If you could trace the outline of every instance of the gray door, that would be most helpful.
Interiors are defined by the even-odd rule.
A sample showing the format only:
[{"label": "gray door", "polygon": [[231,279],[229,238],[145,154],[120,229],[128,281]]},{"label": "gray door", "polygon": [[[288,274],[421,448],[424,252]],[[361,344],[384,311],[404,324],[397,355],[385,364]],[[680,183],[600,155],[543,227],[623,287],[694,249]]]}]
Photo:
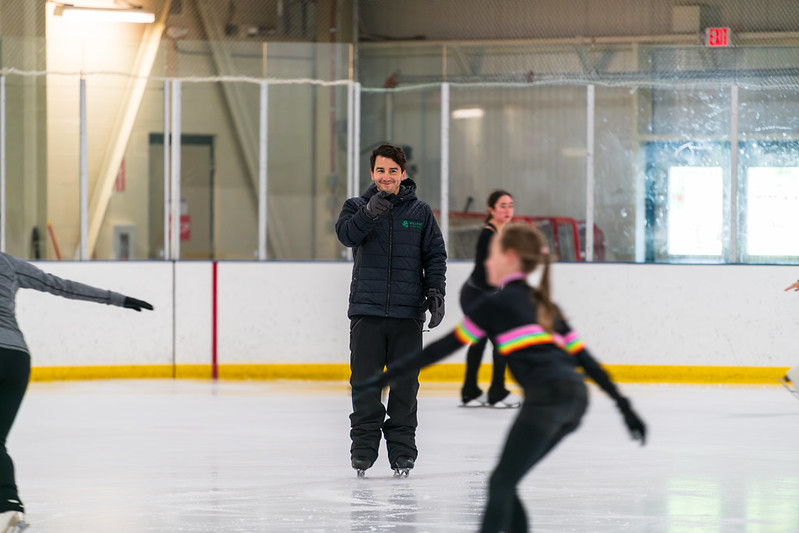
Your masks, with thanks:
[{"label": "gray door", "polygon": [[[212,136],[184,135],[181,139],[181,230],[180,259],[214,259],[214,249],[214,159],[213,140]],[[150,134],[150,185],[151,197],[149,218],[150,222],[150,233],[149,237],[151,257],[164,257],[164,173],[163,134]]]}]

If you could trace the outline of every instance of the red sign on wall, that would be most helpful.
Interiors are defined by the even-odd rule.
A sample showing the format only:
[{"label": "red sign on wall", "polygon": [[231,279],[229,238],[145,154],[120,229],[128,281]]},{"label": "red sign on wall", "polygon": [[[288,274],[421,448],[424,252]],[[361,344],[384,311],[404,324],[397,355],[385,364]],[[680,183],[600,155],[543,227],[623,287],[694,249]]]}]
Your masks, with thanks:
[{"label": "red sign on wall", "polygon": [[708,27],[705,32],[705,44],[709,47],[727,47],[731,46],[731,31],[729,27]]},{"label": "red sign on wall", "polygon": [[126,188],[126,181],[125,183],[126,176],[125,161],[123,157],[116,179],[115,186],[116,192],[124,192]]},{"label": "red sign on wall", "polygon": [[186,214],[182,214],[180,217],[180,241],[189,241],[191,238],[191,219],[190,215]]},{"label": "red sign on wall", "polygon": [[[191,216],[187,214],[181,214],[179,221],[179,231],[180,241],[189,241],[191,238]],[[171,241],[172,227],[171,223],[172,219],[170,214],[169,221],[169,229],[170,239]]]}]

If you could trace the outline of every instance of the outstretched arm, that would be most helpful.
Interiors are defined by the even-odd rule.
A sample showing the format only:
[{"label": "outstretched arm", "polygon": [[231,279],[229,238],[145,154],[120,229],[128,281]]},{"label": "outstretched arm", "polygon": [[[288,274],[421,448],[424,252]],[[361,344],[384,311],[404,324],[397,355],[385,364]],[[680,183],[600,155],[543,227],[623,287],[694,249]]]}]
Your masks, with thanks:
[{"label": "outstretched arm", "polygon": [[463,320],[454,331],[442,338],[430,344],[422,350],[417,351],[395,363],[383,373],[358,384],[353,384],[353,389],[356,393],[385,387],[392,381],[409,374],[414,371],[430,365],[446,357],[466,345],[473,344],[486,334],[465,316]]},{"label": "outstretched arm", "polygon": [[586,375],[590,378],[609,396],[614,400],[622,414],[633,439],[641,441],[641,445],[645,444],[646,432],[646,426],[632,408],[630,401],[622,395],[608,374],[586,348],[584,343],[576,333],[572,331],[565,321],[561,321],[557,327],[564,340],[564,350],[575,357],[576,362],[584,371]]},{"label": "outstretched arm", "polygon": [[7,255],[3,255],[3,259],[9,263],[15,273],[20,287],[46,292],[67,298],[124,307],[140,311],[144,309],[152,310],[154,308],[149,303],[122,295],[112,291],[100,289],[74,281],[66,280],[44,272],[29,262]]}]

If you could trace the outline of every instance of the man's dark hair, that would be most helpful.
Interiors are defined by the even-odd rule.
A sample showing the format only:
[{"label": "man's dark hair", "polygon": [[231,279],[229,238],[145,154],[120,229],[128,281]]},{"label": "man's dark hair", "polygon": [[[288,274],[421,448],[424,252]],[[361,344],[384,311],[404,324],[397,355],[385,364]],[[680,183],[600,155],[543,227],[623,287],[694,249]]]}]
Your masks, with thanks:
[{"label": "man's dark hair", "polygon": [[382,144],[372,152],[370,160],[370,167],[372,171],[374,171],[376,159],[379,156],[389,158],[399,165],[401,172],[405,172],[407,160],[403,150],[399,146],[388,144]]}]

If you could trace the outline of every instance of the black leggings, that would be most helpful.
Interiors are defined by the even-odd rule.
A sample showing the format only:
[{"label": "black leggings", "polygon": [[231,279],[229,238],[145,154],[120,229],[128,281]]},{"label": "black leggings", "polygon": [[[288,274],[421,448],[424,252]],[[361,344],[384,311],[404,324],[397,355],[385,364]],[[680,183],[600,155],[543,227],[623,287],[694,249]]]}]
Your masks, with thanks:
[{"label": "black leggings", "polygon": [[13,463],[6,449],[6,440],[23,398],[28,384],[30,372],[30,356],[26,353],[14,350],[0,349],[0,513],[10,511],[17,511],[24,512],[24,507],[18,495],[15,479]]},{"label": "black leggings", "polygon": [[584,382],[573,380],[547,383],[533,389],[525,389],[525,399],[519,414],[510,431],[500,460],[489,481],[489,497],[480,533],[520,533],[528,531],[528,523],[522,503],[516,492],[517,485],[530,469],[546,455],[561,440],[578,427],[587,405],[587,394]]},{"label": "black leggings", "polygon": [[[391,463],[402,457],[417,458],[418,453],[415,441],[415,434],[418,423],[417,416],[418,370],[390,383],[387,406],[381,402],[381,390],[376,390],[354,395],[352,399],[353,412],[350,416],[351,424],[351,457],[365,457],[373,462],[377,459],[382,431],[387,444],[389,459]],[[422,323],[417,320],[365,316],[353,318],[351,322],[350,344],[351,348],[351,384],[359,383],[382,372],[384,367],[392,368],[393,364],[409,354],[422,349]]]},{"label": "black leggings", "polygon": [[[482,392],[478,385],[478,374],[485,348],[487,344],[487,337],[468,347],[466,359],[466,370],[464,382],[462,389],[462,399],[464,403],[479,396]],[[508,359],[498,353],[496,347],[493,347],[493,360],[492,381],[488,393],[488,401],[493,404],[504,399],[509,393],[505,386],[505,372]],[[472,304],[485,293],[468,281],[463,286],[460,297],[461,308],[465,313]]]}]

